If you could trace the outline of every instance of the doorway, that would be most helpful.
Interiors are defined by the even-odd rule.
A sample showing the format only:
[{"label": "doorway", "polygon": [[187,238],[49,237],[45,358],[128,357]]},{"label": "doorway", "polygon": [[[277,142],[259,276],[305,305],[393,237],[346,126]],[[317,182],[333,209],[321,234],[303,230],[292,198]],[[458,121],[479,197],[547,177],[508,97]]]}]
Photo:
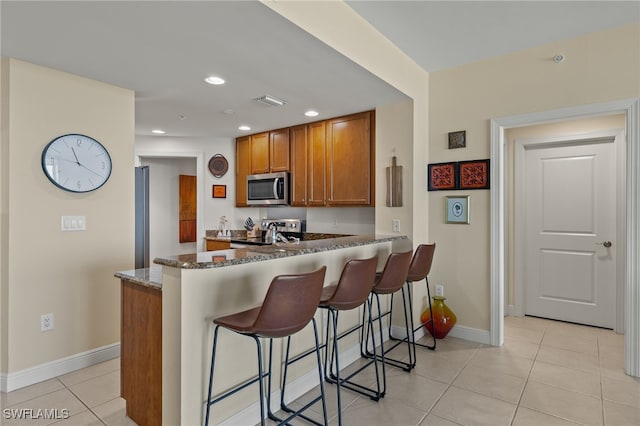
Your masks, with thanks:
[{"label": "doorway", "polygon": [[[149,198],[149,257],[152,263],[155,257],[171,256],[183,253],[192,253],[201,251],[201,246],[198,242],[204,241],[203,185],[203,153],[159,153],[144,152],[136,154],[136,166],[149,166]],[[196,237],[196,243],[179,243],[179,199],[178,195],[180,174],[195,175],[197,188]]]},{"label": "doorway", "polygon": [[[514,282],[509,287],[525,301],[519,300],[524,312],[515,313],[596,326],[623,331],[623,321],[616,325],[616,312],[624,308],[616,304],[616,294],[624,288],[618,268],[624,264],[618,260],[617,218],[624,213],[624,205],[616,200],[623,197],[624,179],[617,179],[616,170],[624,166],[623,155],[616,162],[616,151],[623,151],[624,145],[622,129],[603,132],[516,140],[510,145],[514,150],[514,229]],[[572,123],[576,128],[615,125],[624,125],[624,116],[609,116],[601,119],[580,120]]]},{"label": "doorway", "polygon": [[507,268],[507,199],[506,186],[507,164],[505,160],[505,131],[509,129],[562,120],[622,113],[625,117],[625,137],[628,142],[625,147],[624,180],[626,187],[624,198],[626,205],[623,217],[618,219],[626,228],[622,237],[626,237],[626,241],[618,245],[618,257],[622,259],[624,270],[624,290],[620,296],[624,299],[625,307],[624,317],[625,363],[625,373],[640,378],[640,266],[637,261],[640,250],[640,177],[639,173],[640,163],[640,98],[574,107],[543,112],[491,119],[491,159],[492,163],[491,178],[493,188],[491,192],[491,271],[490,284],[491,296],[490,339],[491,345],[502,346],[504,339],[505,288]]}]

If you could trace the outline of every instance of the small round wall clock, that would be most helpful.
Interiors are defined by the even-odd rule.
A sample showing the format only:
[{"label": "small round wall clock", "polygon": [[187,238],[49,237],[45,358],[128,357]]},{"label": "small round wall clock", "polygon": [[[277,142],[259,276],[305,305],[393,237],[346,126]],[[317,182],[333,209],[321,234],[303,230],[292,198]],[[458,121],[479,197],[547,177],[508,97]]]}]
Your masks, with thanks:
[{"label": "small round wall clock", "polygon": [[89,192],[98,189],[106,183],[110,176],[112,168],[111,158],[106,148],[98,141],[88,136],[80,134],[68,134],[57,137],[47,144],[42,152],[41,162],[43,171],[49,180],[56,186],[67,191],[79,193]]}]

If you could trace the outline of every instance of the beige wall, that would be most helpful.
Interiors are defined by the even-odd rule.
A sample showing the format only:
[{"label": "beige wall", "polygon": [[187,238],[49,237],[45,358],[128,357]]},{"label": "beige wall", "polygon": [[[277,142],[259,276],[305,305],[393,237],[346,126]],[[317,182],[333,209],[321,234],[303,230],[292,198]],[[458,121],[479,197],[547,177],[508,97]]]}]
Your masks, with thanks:
[{"label": "beige wall", "polygon": [[[134,96],[133,92],[88,79],[14,60],[5,58],[2,85],[3,100],[8,96],[7,111],[2,116],[2,223],[8,223],[8,233],[2,228],[2,242],[8,244],[2,250],[3,327],[2,332],[3,361],[2,373],[13,373],[65,357],[119,342],[119,284],[113,276],[114,271],[133,268],[133,224]],[[108,149],[113,162],[113,170],[109,181],[97,191],[84,194],[69,193],[53,187],[41,170],[41,153],[46,144],[55,137],[67,133],[81,133],[94,137]],[[60,232],[61,215],[86,215],[87,230],[83,232]],[[40,315],[52,312],[55,316],[55,330],[40,333]]]},{"label": "beige wall", "polygon": [[[392,232],[392,219],[400,220],[400,233],[413,236],[413,225],[412,221],[414,180],[413,175],[413,154],[412,150],[413,132],[412,114],[413,104],[411,100],[401,102],[376,108],[376,205],[375,214],[376,232],[387,233]],[[391,162],[394,154],[397,158],[397,164],[402,167],[403,191],[403,203],[401,207],[386,207],[386,168],[391,166]]]},{"label": "beige wall", "polygon": [[[600,102],[638,97],[640,92],[640,25],[634,24],[521,51],[476,63],[430,74],[430,130],[429,163],[490,158],[489,124],[492,118],[529,113]],[[490,191],[431,192],[429,196],[429,222],[430,238],[438,244],[430,282],[444,284],[448,304],[458,316],[458,324],[482,330],[489,330],[490,304],[490,218]],[[454,194],[470,194],[471,225],[448,225],[444,223],[444,196]],[[447,150],[447,132],[467,130],[467,148]],[[567,57],[563,63],[555,64],[551,59],[556,53],[562,53]]]}]

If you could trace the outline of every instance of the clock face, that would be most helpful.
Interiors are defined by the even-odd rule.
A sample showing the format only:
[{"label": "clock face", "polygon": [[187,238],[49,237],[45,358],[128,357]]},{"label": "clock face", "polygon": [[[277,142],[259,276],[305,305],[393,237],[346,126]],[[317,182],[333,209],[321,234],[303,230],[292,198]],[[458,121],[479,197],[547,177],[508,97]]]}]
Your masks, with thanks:
[{"label": "clock face", "polygon": [[68,134],[53,139],[44,149],[42,153],[42,167],[45,174],[54,185],[64,190],[81,193],[93,191],[106,183],[110,176],[112,168],[111,158],[105,147],[96,140],[88,136],[77,134]]}]

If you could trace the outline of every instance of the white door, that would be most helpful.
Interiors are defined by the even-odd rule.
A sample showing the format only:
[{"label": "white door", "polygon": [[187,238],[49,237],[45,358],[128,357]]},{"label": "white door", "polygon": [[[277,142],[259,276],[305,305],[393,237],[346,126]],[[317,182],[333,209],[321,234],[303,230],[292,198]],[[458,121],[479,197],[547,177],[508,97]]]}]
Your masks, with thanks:
[{"label": "white door", "polygon": [[609,328],[615,327],[616,279],[616,244],[614,240],[616,231],[616,182],[614,137],[594,140],[573,141],[569,144],[545,144],[525,146],[521,178],[523,194],[524,244],[523,275],[525,291],[525,314]]}]

